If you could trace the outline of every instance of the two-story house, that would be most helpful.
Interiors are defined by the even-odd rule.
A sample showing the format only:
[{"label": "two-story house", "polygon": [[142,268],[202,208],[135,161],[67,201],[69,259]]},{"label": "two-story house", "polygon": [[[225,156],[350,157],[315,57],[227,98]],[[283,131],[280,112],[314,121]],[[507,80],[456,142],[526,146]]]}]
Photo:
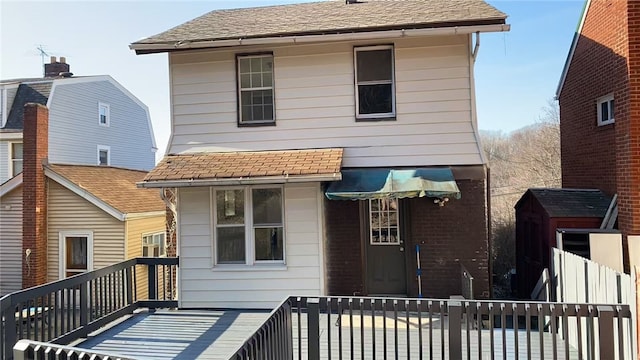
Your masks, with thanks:
[{"label": "two-story house", "polygon": [[[64,58],[53,59],[45,67],[45,78],[0,80],[0,295],[76,273],[124,260],[128,256],[138,256],[142,251],[142,233],[164,239],[164,205],[157,192],[130,191],[130,187],[145,176],[146,172],[154,166],[156,147],[148,109],[142,102],[109,76],[73,76]],[[131,205],[122,207],[112,202],[124,197]],[[131,238],[131,248],[137,251],[129,251],[125,238]],[[142,232],[132,236],[135,228]],[[82,265],[69,264],[72,259]],[[95,183],[97,178],[109,181]],[[27,108],[33,109],[28,115]]]},{"label": "two-story house", "polygon": [[171,188],[177,195],[177,224],[179,264],[179,305],[188,308],[271,308],[289,294],[391,295],[443,297],[461,293],[461,264],[473,274],[475,297],[490,296],[490,245],[488,240],[487,167],[479,141],[475,104],[474,67],[481,32],[509,31],[505,14],[480,0],[375,1],[335,1],[214,11],[162,33],[130,44],[137,54],[168,53],[170,73],[172,134],[167,154],[140,186],[151,188]]},{"label": "two-story house", "polygon": [[618,210],[617,227],[623,234],[623,259],[625,268],[628,272],[631,264],[640,266],[640,177],[640,119],[636,107],[640,107],[640,89],[635,82],[640,82],[639,63],[640,26],[636,20],[640,18],[640,4],[634,1],[589,1],[585,5],[577,31],[574,36],[556,94],[560,107],[562,174],[563,188],[598,188],[610,196],[618,194]]}]

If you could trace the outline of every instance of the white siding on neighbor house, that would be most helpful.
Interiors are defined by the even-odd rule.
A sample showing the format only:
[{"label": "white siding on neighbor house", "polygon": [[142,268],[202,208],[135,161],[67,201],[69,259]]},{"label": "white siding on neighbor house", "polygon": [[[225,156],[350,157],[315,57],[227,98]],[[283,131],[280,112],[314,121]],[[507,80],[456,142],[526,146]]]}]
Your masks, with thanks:
[{"label": "white siding on neighbor house", "polygon": [[[345,147],[343,167],[482,164],[482,160],[473,123],[471,97],[469,38],[465,35],[442,37],[409,38],[371,42],[345,42],[329,44],[241,48],[236,52],[228,50],[169,53],[172,90],[173,134],[169,152],[229,151]],[[355,121],[355,106],[353,46],[384,44],[395,43],[396,121]],[[237,52],[249,53],[255,51],[273,51],[276,118],[276,126],[252,127],[237,127],[236,76],[235,56]]]},{"label": "white siding on neighbor house", "polygon": [[9,293],[22,289],[22,191],[22,187],[18,187],[0,199],[0,297]]},{"label": "white siding on neighbor house", "polygon": [[9,179],[10,179],[9,168],[9,145],[10,141],[6,140],[0,140],[0,185]]},{"label": "white siding on neighbor house", "polygon": [[59,241],[59,233],[66,231],[93,232],[93,268],[98,269],[124,260],[125,254],[125,227],[123,223],[54,181],[48,180],[48,187],[48,262],[48,281],[54,281],[59,279],[60,264]]},{"label": "white siding on neighbor house", "polygon": [[287,296],[297,294],[320,295],[322,291],[321,278],[321,265],[322,261],[320,250],[322,235],[318,202],[320,191],[320,183],[288,184],[284,186],[285,228],[285,248],[286,268],[272,269],[265,265],[247,266],[242,270],[227,271],[222,267],[213,268],[213,246],[210,187],[184,188],[179,189],[178,222],[180,268],[179,273],[179,294],[180,308],[273,308]]},{"label": "white siding on neighbor house", "polygon": [[[112,166],[145,170],[150,170],[155,165],[155,154],[152,150],[153,145],[146,110],[115,86],[109,81],[76,82],[72,80],[55,81],[49,102],[49,162],[54,163],[98,165],[97,145],[110,146],[110,158]],[[109,104],[110,110],[110,126],[101,126],[98,122],[98,102]]]}]

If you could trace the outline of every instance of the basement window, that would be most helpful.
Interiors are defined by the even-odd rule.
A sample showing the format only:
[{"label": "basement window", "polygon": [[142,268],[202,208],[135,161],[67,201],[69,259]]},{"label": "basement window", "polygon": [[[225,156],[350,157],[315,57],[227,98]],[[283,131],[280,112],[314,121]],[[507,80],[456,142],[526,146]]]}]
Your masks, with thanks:
[{"label": "basement window", "polygon": [[613,93],[605,96],[598,99],[597,104],[597,109],[598,123],[597,121],[598,126],[602,126],[614,123],[615,122],[614,113],[614,98]]}]

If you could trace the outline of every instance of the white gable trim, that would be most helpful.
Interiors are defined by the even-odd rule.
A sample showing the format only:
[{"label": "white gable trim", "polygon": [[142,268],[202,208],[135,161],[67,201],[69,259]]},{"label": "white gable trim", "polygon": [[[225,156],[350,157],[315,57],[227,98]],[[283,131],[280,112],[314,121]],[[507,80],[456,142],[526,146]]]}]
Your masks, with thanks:
[{"label": "white gable trim", "polygon": [[44,170],[45,176],[55,181],[66,188],[89,202],[120,221],[124,221],[126,219],[126,215],[108,204],[101,199],[81,187],[58,174],[49,168],[45,166]]},{"label": "white gable trim", "polygon": [[577,46],[578,41],[583,28],[584,24],[591,2],[591,0],[586,0],[582,13],[579,25],[574,35],[570,49],[566,60],[563,69],[558,86],[556,92],[555,96],[555,100],[559,100],[559,97],[562,91],[563,87],[575,50]]},{"label": "white gable trim", "polygon": [[18,131],[14,132],[0,132],[0,140],[23,140],[23,132],[21,131]]},{"label": "white gable trim", "polygon": [[22,172],[14,177],[8,180],[2,184],[0,184],[0,198],[12,191],[21,185],[23,181],[23,177]]}]

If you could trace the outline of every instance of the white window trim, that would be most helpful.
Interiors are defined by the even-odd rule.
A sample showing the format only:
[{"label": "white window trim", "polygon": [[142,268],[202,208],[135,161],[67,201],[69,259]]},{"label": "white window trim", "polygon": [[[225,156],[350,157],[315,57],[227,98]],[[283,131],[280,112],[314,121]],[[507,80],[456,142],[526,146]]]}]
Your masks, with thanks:
[{"label": "white window trim", "polygon": [[[375,46],[362,46],[354,47],[353,59],[354,65],[354,90],[356,109],[356,119],[360,120],[392,118],[396,116],[396,100],[395,87],[396,83],[395,76],[395,51],[393,45],[377,45]],[[380,84],[383,83],[379,81],[369,82],[358,82],[357,61],[357,53],[360,52],[378,50],[382,50],[384,49],[391,49],[391,75],[392,111],[389,113],[367,114],[361,114],[360,115],[358,85],[375,84]]]},{"label": "white window trim", "polygon": [[[167,247],[168,249],[167,242],[167,237],[165,232],[152,232],[150,233],[143,233],[141,237],[141,250],[143,250],[145,245],[144,242],[144,238],[149,236],[153,238],[154,236],[159,235],[164,235],[164,249],[163,247],[164,254],[163,254],[158,257],[163,258],[167,256]],[[139,255],[144,257],[143,252]],[[148,257],[152,257],[154,256],[150,256]]]},{"label": "white window trim", "polygon": [[377,246],[386,246],[390,245],[397,246],[402,244],[402,240],[400,232],[400,210],[399,199],[395,199],[397,208],[395,211],[397,224],[396,223],[397,233],[397,238],[396,242],[391,243],[375,242],[373,240],[373,229],[371,226],[372,213],[372,209],[371,205],[372,201],[376,201],[379,199],[370,199],[368,203],[369,233],[369,241],[370,245]]},{"label": "white window trim", "polygon": [[13,144],[23,144],[23,157],[21,161],[22,161],[23,165],[23,172],[24,170],[24,142],[22,141],[9,141],[8,143],[7,141],[8,151],[8,161],[9,165],[8,168],[8,172],[9,178],[12,178],[18,174],[13,175],[14,169],[13,148]]},{"label": "white window trim", "polygon": [[[98,123],[100,126],[109,127],[110,125],[110,105],[105,103],[99,102],[98,105]],[[106,123],[103,124],[101,121],[101,116],[100,111],[102,107],[106,108]]]},{"label": "white window trim", "polygon": [[84,230],[68,230],[66,231],[59,231],[59,279],[63,279],[66,278],[66,244],[65,237],[87,237],[87,272],[92,271],[94,267],[93,258],[93,232]]},{"label": "white window trim", "polygon": [[[276,122],[275,92],[275,56],[271,53],[261,53],[263,54],[247,55],[238,55],[236,58],[236,68],[237,88],[238,116],[238,123],[243,125],[264,124],[271,124]],[[263,58],[265,57],[269,57],[273,60],[272,77],[272,86],[268,87],[262,87],[242,88],[241,82],[240,59],[257,58]],[[247,121],[242,121],[242,108],[241,95],[243,90],[249,91],[266,90],[272,90],[272,99],[273,119],[269,120]]]},{"label": "white window trim", "polygon": [[[210,205],[212,217],[211,225],[212,249],[212,267],[225,270],[236,269],[248,269],[251,267],[258,269],[262,269],[268,267],[275,269],[286,267],[286,245],[285,190],[283,185],[262,185],[258,186],[213,187],[210,188]],[[226,190],[244,190],[245,210],[244,226],[245,230],[245,264],[219,264],[217,257],[217,212],[216,191],[223,191]],[[256,189],[273,189],[275,188],[281,189],[282,199],[282,209],[283,243],[283,260],[255,260],[255,237],[253,223],[253,200],[251,194],[251,190]]]},{"label": "white window trim", "polygon": [[[611,110],[610,102],[614,100],[614,95],[612,93],[597,99],[597,122],[598,126],[602,126],[611,124],[615,123],[615,119],[614,114]],[[610,113],[610,119],[602,121],[602,115],[601,104],[606,103]],[[615,112],[615,103],[613,109]]]},{"label": "white window trim", "polygon": [[6,124],[8,115],[7,112],[7,90],[5,87],[1,87],[3,88],[0,88],[0,127],[2,127],[3,128]]},{"label": "white window trim", "polygon": [[111,161],[110,156],[111,155],[110,146],[101,145],[97,145],[97,164],[100,165],[100,152],[106,150],[107,152],[107,164],[102,166],[109,166],[111,165]]}]

